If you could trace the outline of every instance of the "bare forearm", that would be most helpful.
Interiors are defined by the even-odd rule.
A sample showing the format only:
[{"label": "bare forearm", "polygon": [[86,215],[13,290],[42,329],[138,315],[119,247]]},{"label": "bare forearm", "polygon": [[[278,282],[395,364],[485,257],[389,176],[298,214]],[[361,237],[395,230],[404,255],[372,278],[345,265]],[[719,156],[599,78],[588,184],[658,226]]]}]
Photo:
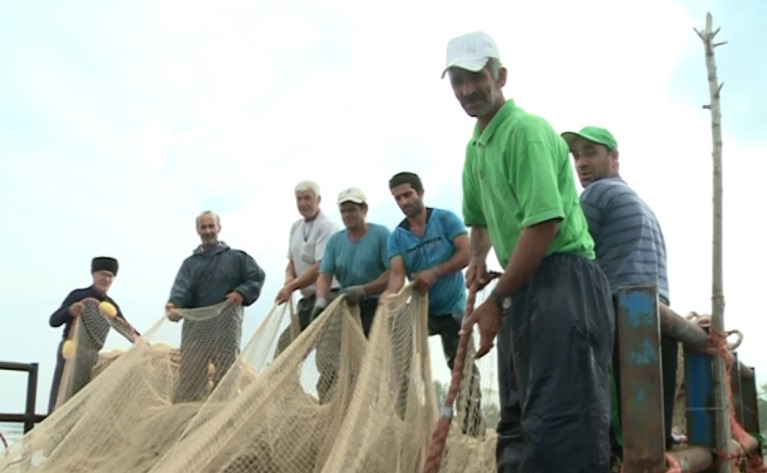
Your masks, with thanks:
[{"label": "bare forearm", "polygon": [[470,233],[470,252],[469,256],[471,261],[480,262],[485,262],[492,246],[488,232],[486,227],[472,227]]},{"label": "bare forearm", "polygon": [[405,277],[404,273],[397,272],[390,270],[386,287],[385,292],[390,293],[396,293],[400,291],[404,285],[405,281]]},{"label": "bare forearm", "polygon": [[327,299],[330,292],[330,288],[332,280],[332,275],[323,273],[317,278],[316,295],[317,300],[323,299]]},{"label": "bare forearm", "polygon": [[293,260],[290,260],[286,268],[285,275],[285,282],[294,280],[297,276],[296,277],[295,267],[292,261]]},{"label": "bare forearm", "polygon": [[301,276],[296,278],[289,283],[290,288],[293,290],[298,290],[308,286],[314,283],[318,280],[319,272],[320,262],[318,261],[308,268]]},{"label": "bare forearm", "polygon": [[469,248],[458,250],[448,261],[447,261],[435,267],[434,270],[438,277],[447,275],[461,271],[468,265],[470,257],[470,252]]},{"label": "bare forearm", "polygon": [[372,295],[381,294],[386,288],[388,283],[389,277],[389,271],[386,271],[373,281],[364,285],[363,288],[366,295]]},{"label": "bare forearm", "polygon": [[531,227],[525,228],[522,232],[504,273],[497,284],[495,291],[499,294],[506,297],[512,297],[518,292],[539,266],[545,256],[549,246],[554,239],[558,229],[558,221],[551,220]]}]

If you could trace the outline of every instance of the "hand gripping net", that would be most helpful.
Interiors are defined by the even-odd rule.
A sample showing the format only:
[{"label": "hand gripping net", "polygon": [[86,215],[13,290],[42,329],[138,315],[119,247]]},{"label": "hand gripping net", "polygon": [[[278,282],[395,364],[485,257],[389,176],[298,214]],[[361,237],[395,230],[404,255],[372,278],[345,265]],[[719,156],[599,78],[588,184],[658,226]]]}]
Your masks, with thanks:
[{"label": "hand gripping net", "polygon": [[[101,361],[101,373],[0,457],[0,472],[240,473],[375,472],[386,473],[419,471],[424,462],[437,411],[427,334],[427,300],[406,287],[387,306],[379,308],[368,340],[363,334],[358,309],[339,297],[275,358],[277,337],[290,321],[291,305],[274,306],[240,354],[233,357],[229,351],[239,343],[242,309],[223,304],[200,309],[178,311],[184,319],[176,324],[163,317],[122,355]],[[494,465],[495,432],[488,430],[475,438],[462,434],[462,418],[483,415],[461,407],[460,394],[455,416],[442,462],[442,472],[486,472]],[[473,343],[468,344],[466,366],[473,363]],[[470,398],[471,389],[464,388],[464,398]]]},{"label": "hand gripping net", "polygon": [[132,342],[136,339],[136,331],[126,322],[116,317],[105,314],[100,311],[98,301],[91,299],[83,301],[83,309],[81,313],[75,320],[70,331],[68,339],[62,347],[65,360],[61,381],[57,392],[55,409],[59,407],[76,394],[95,376],[96,372],[95,368],[100,360],[99,352],[103,347],[111,327],[112,329]]}]

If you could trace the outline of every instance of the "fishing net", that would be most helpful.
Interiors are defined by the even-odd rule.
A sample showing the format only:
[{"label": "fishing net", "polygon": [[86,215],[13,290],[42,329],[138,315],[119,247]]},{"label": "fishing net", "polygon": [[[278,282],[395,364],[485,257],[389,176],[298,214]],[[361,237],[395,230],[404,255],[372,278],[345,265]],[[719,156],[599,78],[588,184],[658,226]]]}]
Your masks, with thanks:
[{"label": "fishing net", "polygon": [[99,302],[94,299],[88,299],[83,302],[83,309],[80,315],[76,318],[68,337],[62,346],[62,355],[65,360],[61,381],[57,392],[55,408],[59,407],[82,389],[93,378],[93,370],[100,360],[100,351],[104,345],[111,328],[132,342],[137,338],[136,331],[126,322],[116,316],[116,308],[109,302]]},{"label": "fishing net", "polygon": [[[238,349],[243,309],[226,304],[178,312],[182,319],[175,323],[164,317],[123,353],[101,354],[95,370],[100,373],[0,457],[0,472],[185,472],[268,473],[345,472],[416,472],[423,464],[438,411],[428,341],[426,298],[412,293],[409,285],[377,312],[368,339],[364,336],[357,307],[339,297],[276,357],[277,336],[296,321],[291,304],[273,307],[240,353]],[[494,469],[495,432],[485,425],[495,426],[497,415],[497,395],[489,390],[482,390],[482,410],[477,401],[477,384],[493,386],[495,361],[473,362],[474,339],[468,345],[466,369],[475,369],[462,385],[442,464],[443,472],[485,472]],[[464,434],[466,424],[482,425],[480,433]],[[441,355],[435,363],[445,363]]]}]

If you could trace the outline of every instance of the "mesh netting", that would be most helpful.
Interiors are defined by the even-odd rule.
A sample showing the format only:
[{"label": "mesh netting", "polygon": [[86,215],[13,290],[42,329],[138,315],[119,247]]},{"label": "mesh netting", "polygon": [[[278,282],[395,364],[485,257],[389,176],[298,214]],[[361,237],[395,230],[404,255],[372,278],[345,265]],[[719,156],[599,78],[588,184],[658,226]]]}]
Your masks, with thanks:
[{"label": "mesh netting", "polygon": [[126,322],[116,317],[116,308],[108,302],[100,303],[93,298],[82,301],[83,309],[70,330],[69,336],[62,346],[62,352],[65,362],[61,380],[57,392],[55,409],[60,406],[76,394],[86,385],[90,382],[95,373],[94,368],[98,365],[101,358],[99,353],[105,342],[111,328],[132,342],[137,338],[135,330]]},{"label": "mesh netting", "polygon": [[[0,457],[1,472],[191,472],[262,473],[351,472],[416,472],[423,464],[438,411],[428,342],[426,298],[413,294],[408,286],[386,306],[379,307],[368,339],[363,335],[358,308],[337,297],[302,334],[292,329],[293,341],[275,358],[278,334],[295,319],[290,304],[272,308],[240,354],[238,350],[243,309],[225,304],[178,312],[182,319],[177,324],[163,318],[123,353],[101,354],[93,371],[100,373]],[[484,411],[479,406],[479,385],[493,385],[494,360],[474,364],[474,340],[469,343],[464,379],[441,468],[443,472],[486,472],[494,469],[495,432],[485,428]],[[483,391],[483,407],[498,401]],[[479,433],[464,434],[467,425],[481,426]]]}]

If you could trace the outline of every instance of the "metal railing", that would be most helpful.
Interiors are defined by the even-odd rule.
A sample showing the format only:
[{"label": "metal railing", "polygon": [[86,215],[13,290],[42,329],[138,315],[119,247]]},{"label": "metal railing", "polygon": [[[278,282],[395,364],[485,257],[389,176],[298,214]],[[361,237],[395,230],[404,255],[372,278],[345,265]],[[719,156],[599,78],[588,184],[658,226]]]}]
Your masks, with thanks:
[{"label": "metal railing", "polygon": [[[716,355],[710,353],[710,337],[708,331],[695,322],[686,319],[659,302],[657,288],[652,286],[631,286],[618,289],[617,314],[620,357],[621,419],[623,443],[623,473],[664,473],[670,471],[685,473],[705,472],[725,455],[735,452],[762,456],[760,446],[755,437],[759,432],[757,390],[754,369],[739,361],[736,353],[729,353],[734,357],[730,381],[735,419],[747,434],[737,442],[731,438],[731,452],[717,453],[715,446],[716,432],[714,392],[713,360]],[[664,418],[660,350],[661,333],[682,342],[684,352],[684,384],[688,447],[667,452],[665,447]],[[669,468],[669,459],[678,463],[675,470]]]},{"label": "metal railing", "polygon": [[23,433],[25,434],[34,428],[35,424],[43,421],[47,415],[36,414],[36,404],[38,377],[38,363],[21,363],[0,361],[0,370],[9,371],[25,372],[28,374],[27,379],[27,384],[25,410],[23,413],[0,413],[0,422],[9,423],[18,423],[23,424]]}]

